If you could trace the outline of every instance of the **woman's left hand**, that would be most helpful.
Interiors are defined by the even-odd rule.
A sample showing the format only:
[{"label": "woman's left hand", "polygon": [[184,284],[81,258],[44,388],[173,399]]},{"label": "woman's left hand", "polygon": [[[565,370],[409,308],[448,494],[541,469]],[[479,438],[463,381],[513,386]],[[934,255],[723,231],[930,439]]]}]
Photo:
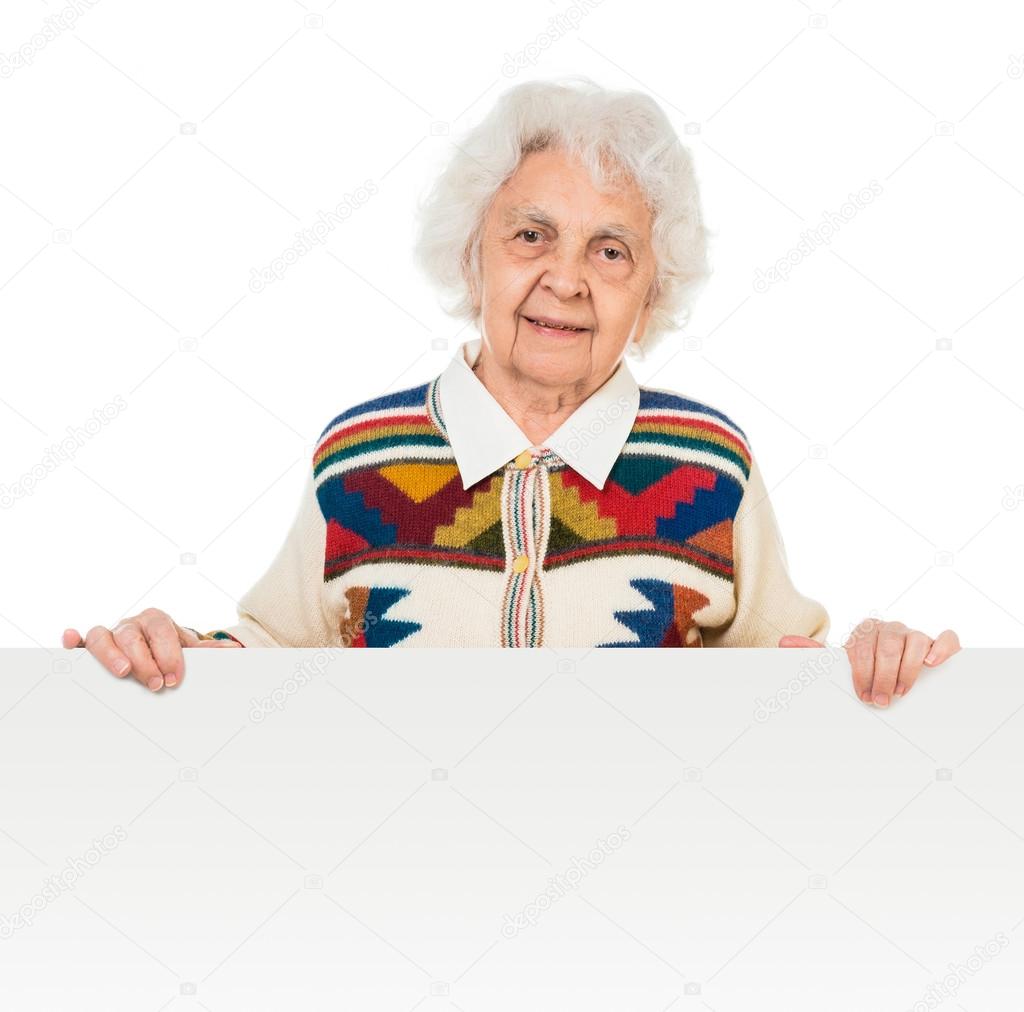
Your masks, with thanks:
[{"label": "woman's left hand", "polygon": [[[957,634],[948,628],[934,639],[924,632],[909,629],[904,623],[865,619],[854,631],[844,645],[849,657],[856,694],[865,702],[885,707],[893,697],[902,696],[911,689],[924,665],[930,668],[936,667],[961,649]],[[825,647],[822,643],[804,636],[786,635],[779,639],[778,647]]]}]

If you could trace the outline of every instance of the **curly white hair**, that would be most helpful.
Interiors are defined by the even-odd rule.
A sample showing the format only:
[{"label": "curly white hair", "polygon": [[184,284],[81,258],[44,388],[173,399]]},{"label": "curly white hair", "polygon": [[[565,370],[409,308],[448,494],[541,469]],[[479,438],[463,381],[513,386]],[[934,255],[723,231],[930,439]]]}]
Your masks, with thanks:
[{"label": "curly white hair", "polygon": [[585,164],[596,186],[603,189],[620,172],[637,183],[652,214],[652,245],[658,267],[650,296],[654,309],[638,345],[643,353],[649,352],[666,334],[687,324],[697,292],[710,274],[707,257],[708,231],[704,225],[692,160],[660,106],[644,92],[607,90],[588,78],[577,75],[553,80],[526,82],[504,91],[486,117],[455,144],[450,160],[417,205],[418,233],[414,248],[414,260],[440,291],[445,310],[455,317],[476,322],[480,314],[473,305],[471,279],[479,279],[482,224],[497,190],[515,171],[525,154],[550,148],[564,150]]}]

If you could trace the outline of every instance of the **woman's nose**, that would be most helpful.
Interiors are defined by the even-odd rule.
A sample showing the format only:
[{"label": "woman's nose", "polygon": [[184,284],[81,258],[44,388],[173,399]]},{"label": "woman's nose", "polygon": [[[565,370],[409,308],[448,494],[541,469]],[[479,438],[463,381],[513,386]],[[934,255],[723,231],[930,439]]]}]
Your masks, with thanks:
[{"label": "woman's nose", "polygon": [[577,296],[589,294],[581,262],[575,257],[563,256],[554,258],[549,262],[542,278],[542,283],[552,291],[560,300],[565,301]]}]

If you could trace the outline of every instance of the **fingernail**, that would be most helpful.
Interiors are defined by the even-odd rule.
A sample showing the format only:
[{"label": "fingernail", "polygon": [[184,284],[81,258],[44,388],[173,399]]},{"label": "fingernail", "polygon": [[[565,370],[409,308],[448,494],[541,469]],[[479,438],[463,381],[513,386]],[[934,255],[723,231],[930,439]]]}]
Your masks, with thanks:
[{"label": "fingernail", "polygon": [[177,676],[172,673],[168,673],[164,678],[165,684],[168,686],[174,686],[177,682]]},{"label": "fingernail", "polygon": [[903,695],[905,691],[904,687],[900,686],[894,690],[894,696],[899,697]]},{"label": "fingernail", "polygon": [[151,690],[156,691],[162,687],[164,683],[163,678],[159,676],[152,676],[148,682],[148,686]]},{"label": "fingernail", "polygon": [[871,697],[870,690],[865,690],[860,697],[864,702],[869,703],[871,702]]},{"label": "fingernail", "polygon": [[874,700],[875,704],[879,706],[884,707],[888,705],[889,700],[887,694],[883,693],[875,694]]},{"label": "fingernail", "polygon": [[123,661],[115,666],[116,673],[119,675],[123,675],[127,673],[130,669],[130,663],[126,661]]},{"label": "fingernail", "polygon": [[930,652],[925,658],[924,663],[931,664],[935,663],[936,659],[936,654]]}]

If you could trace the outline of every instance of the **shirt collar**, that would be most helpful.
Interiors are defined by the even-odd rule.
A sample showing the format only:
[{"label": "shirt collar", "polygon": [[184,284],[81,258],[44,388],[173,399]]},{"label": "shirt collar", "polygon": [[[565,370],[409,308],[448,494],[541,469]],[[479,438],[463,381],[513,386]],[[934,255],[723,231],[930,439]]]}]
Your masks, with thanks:
[{"label": "shirt collar", "polygon": [[613,375],[571,414],[542,444],[533,444],[479,379],[472,369],[482,348],[482,339],[478,337],[463,343],[438,378],[438,393],[443,421],[465,489],[496,470],[530,447],[547,447],[597,488],[602,488],[630,433],[639,408],[639,386],[624,360],[620,361]]}]

